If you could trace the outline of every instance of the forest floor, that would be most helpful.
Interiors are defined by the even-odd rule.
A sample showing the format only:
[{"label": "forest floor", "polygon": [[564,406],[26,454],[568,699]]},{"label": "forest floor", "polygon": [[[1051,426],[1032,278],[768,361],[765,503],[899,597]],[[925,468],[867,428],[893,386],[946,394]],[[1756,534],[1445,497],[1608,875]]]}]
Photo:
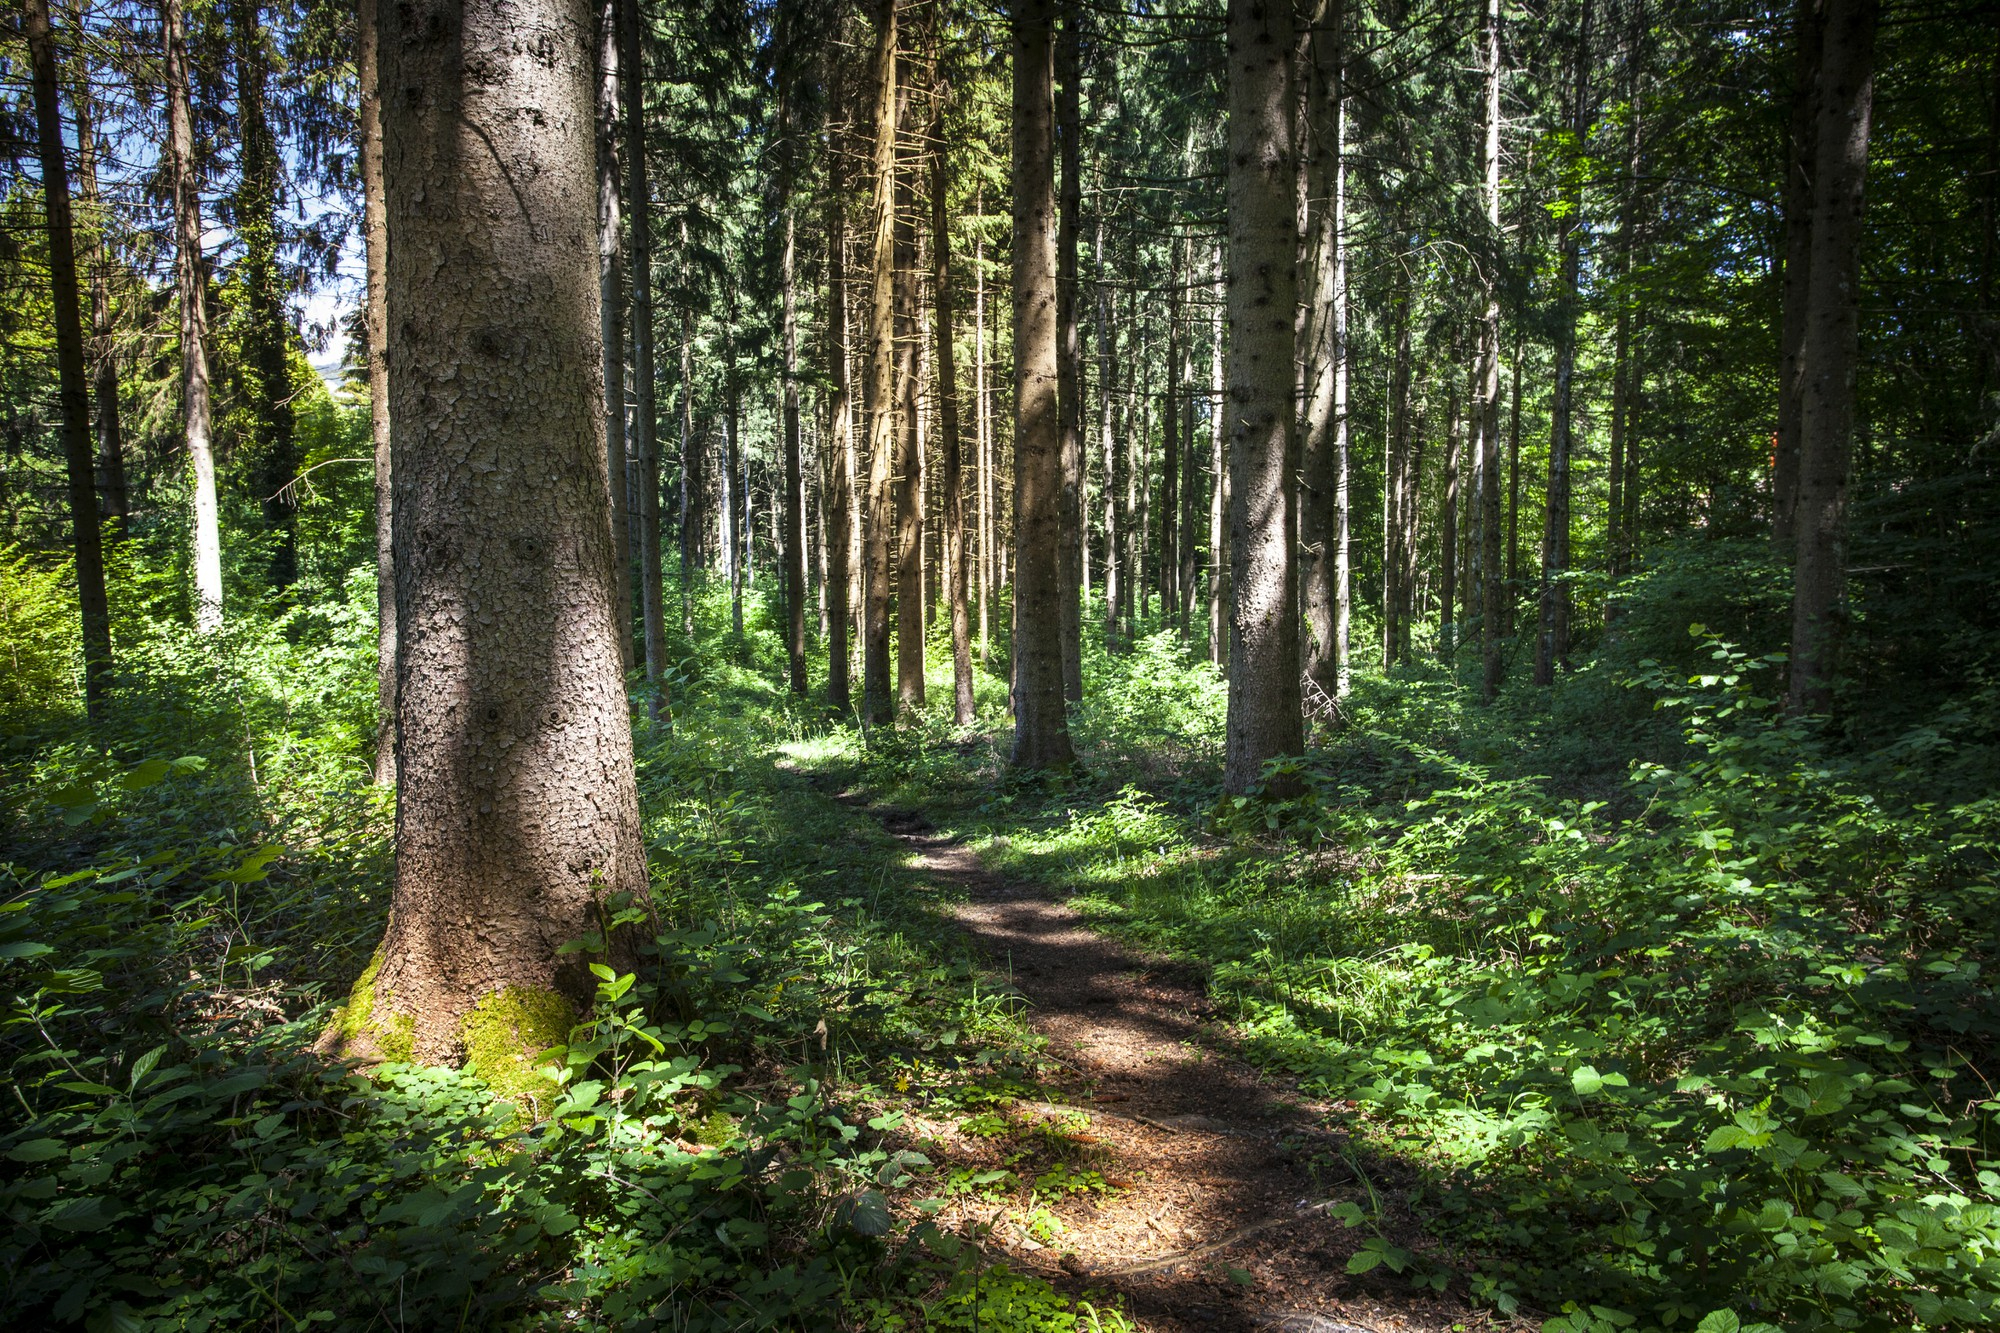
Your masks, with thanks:
[{"label": "forest floor", "polygon": [[[947,1230],[987,1229],[989,1252],[1063,1290],[1117,1300],[1141,1328],[1171,1333],[1233,1329],[1321,1333],[1462,1330],[1486,1326],[1489,1316],[1450,1296],[1413,1293],[1406,1284],[1346,1272],[1360,1238],[1332,1214],[1344,1200],[1375,1210],[1397,1192],[1393,1165],[1359,1153],[1339,1124],[1353,1104],[1316,1102],[1238,1059],[1197,972],[1170,959],[1144,955],[1091,929],[1077,911],[1036,886],[989,872],[961,839],[940,832],[920,812],[878,805],[864,808],[908,848],[908,865],[989,963],[1027,1003],[1029,1025],[1048,1044],[1042,1055],[1057,1069],[1047,1100],[1016,1100],[982,1122],[912,1125],[961,1175],[974,1166],[1002,1172],[1023,1140],[1060,1144],[1069,1159],[1053,1189],[1039,1176],[1028,1207],[999,1193],[964,1198],[934,1219]],[[862,795],[848,790],[837,798],[851,808],[864,809]]]}]

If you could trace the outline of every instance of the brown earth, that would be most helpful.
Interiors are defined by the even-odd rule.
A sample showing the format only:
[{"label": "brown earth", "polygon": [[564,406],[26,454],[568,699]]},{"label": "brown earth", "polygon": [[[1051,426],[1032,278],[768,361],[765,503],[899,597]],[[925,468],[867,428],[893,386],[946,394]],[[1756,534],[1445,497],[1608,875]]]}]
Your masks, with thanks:
[{"label": "brown earth", "polygon": [[1022,995],[1060,1073],[1054,1101],[1013,1103],[1003,1136],[971,1137],[955,1126],[912,1124],[959,1160],[1004,1159],[1003,1147],[1028,1141],[1065,1150],[1078,1170],[1096,1170],[1112,1188],[1080,1192],[1046,1208],[1038,1239],[1031,1204],[1020,1194],[961,1199],[937,1217],[942,1226],[971,1234],[988,1225],[987,1253],[1075,1293],[1116,1296],[1142,1329],[1173,1333],[1240,1329],[1310,1333],[1427,1333],[1488,1327],[1488,1315],[1447,1294],[1418,1293],[1386,1270],[1350,1277],[1345,1266],[1364,1236],[1327,1214],[1343,1199],[1369,1202],[1357,1172],[1375,1170],[1347,1151],[1340,1107],[1313,1103],[1234,1057],[1198,975],[1165,961],[1145,958],[1090,929],[1075,911],[1036,888],[985,871],[971,851],[938,834],[919,813],[879,809],[871,812],[911,850],[913,867],[954,899],[948,913]]}]

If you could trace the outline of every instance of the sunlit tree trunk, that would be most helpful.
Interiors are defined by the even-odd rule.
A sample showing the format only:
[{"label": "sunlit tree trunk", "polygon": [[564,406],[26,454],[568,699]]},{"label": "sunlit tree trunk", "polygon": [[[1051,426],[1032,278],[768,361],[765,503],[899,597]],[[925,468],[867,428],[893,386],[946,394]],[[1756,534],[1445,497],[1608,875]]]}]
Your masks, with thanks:
[{"label": "sunlit tree trunk", "polygon": [[1064,480],[1062,425],[1058,404],[1057,273],[1054,168],[1052,3],[1048,0],[1019,0],[1013,14],[1012,154],[1015,410],[1014,671],[1015,735],[1011,763],[1022,769],[1067,769],[1073,762],[1065,707],[1060,536]]},{"label": "sunlit tree trunk", "polygon": [[779,195],[783,212],[781,227],[779,274],[781,305],[782,407],[784,496],[782,506],[786,633],[789,684],[794,695],[807,693],[806,640],[806,585],[804,485],[801,455],[797,341],[797,299],[795,284],[796,209],[793,194],[798,149],[790,114],[789,75],[781,92],[778,124],[781,137]]},{"label": "sunlit tree trunk", "polygon": [[1339,698],[1346,655],[1340,609],[1344,584],[1345,496],[1344,436],[1346,336],[1346,264],[1344,226],[1344,101],[1341,40],[1342,5],[1321,0],[1311,7],[1310,58],[1305,67],[1308,147],[1304,155],[1309,205],[1307,314],[1301,452],[1300,521],[1303,609],[1310,636],[1305,645],[1305,671],[1319,695]]},{"label": "sunlit tree trunk", "polygon": [[620,157],[620,0],[599,0],[597,19],[597,93],[598,239],[604,403],[613,541],[616,553],[617,622],[622,665],[629,670],[638,658],[633,637],[630,507],[627,491],[624,288],[625,270],[622,225],[623,172]]},{"label": "sunlit tree trunk", "polygon": [[1480,323],[1474,410],[1478,421],[1481,586],[1479,592],[1483,699],[1490,703],[1498,692],[1504,665],[1501,649],[1504,589],[1502,580],[1499,436],[1499,368],[1501,313],[1498,286],[1493,276],[1503,241],[1501,230],[1501,0],[1487,0],[1481,36],[1485,72],[1482,168],[1484,214],[1489,252],[1483,286],[1484,306]]},{"label": "sunlit tree trunk", "polygon": [[[900,713],[921,709],[925,701],[925,606],[923,580],[924,425],[920,408],[923,342],[918,309],[918,251],[914,181],[916,150],[899,147],[896,174],[896,220],[894,232],[894,295],[896,425],[894,471],[895,506],[896,686]],[[899,123],[907,119],[912,89],[908,78],[899,78]]]},{"label": "sunlit tree trunk", "polygon": [[976,720],[967,593],[966,509],[963,483],[954,340],[955,322],[948,207],[950,176],[944,112],[947,89],[939,87],[932,134],[932,253],[936,316],[937,388],[942,455],[944,569],[953,658],[955,723],[968,727]]},{"label": "sunlit tree trunk", "polygon": [[[397,310],[390,331],[395,557],[401,648],[395,900],[371,985],[356,991],[374,1007],[343,1028],[350,1054],[458,1063],[533,1099],[532,1055],[562,1038],[595,986],[583,955],[558,951],[598,930],[606,898],[646,892],[631,742],[619,661],[601,377],[590,0],[411,0],[380,11],[390,290]],[[630,943],[614,934],[607,955],[613,967],[629,964]]]},{"label": "sunlit tree trunk", "polygon": [[850,672],[850,600],[856,573],[852,553],[854,513],[853,418],[848,353],[848,308],[846,270],[846,188],[845,154],[834,127],[838,113],[830,97],[836,81],[828,79],[830,98],[827,109],[827,182],[824,229],[827,296],[826,357],[830,393],[827,475],[826,591],[829,701],[836,712],[845,715],[852,706]]},{"label": "sunlit tree trunk", "polygon": [[1266,761],[1303,750],[1296,570],[1293,549],[1293,478],[1297,467],[1294,386],[1296,215],[1296,162],[1291,5],[1273,0],[1230,0],[1228,11],[1228,150],[1229,326],[1228,385],[1231,578],[1229,684],[1224,790],[1241,794],[1260,781]]},{"label": "sunlit tree trunk", "polygon": [[27,40],[44,210],[48,231],[48,261],[55,328],[59,411],[67,474],[74,570],[78,589],[86,712],[91,723],[102,722],[108,704],[113,665],[96,488],[70,189],[61,127],[54,42],[47,0],[25,0],[24,25]]},{"label": "sunlit tree trunk", "polygon": [[1229,470],[1225,445],[1226,387],[1224,374],[1226,291],[1221,243],[1214,247],[1210,340],[1210,480],[1208,619],[1209,661],[1221,667],[1227,659],[1226,616],[1230,599],[1229,544],[1225,524],[1229,501]]},{"label": "sunlit tree trunk", "polygon": [[1859,257],[1873,104],[1875,43],[1880,0],[1827,0],[1822,52],[1806,326],[1800,356],[1803,367],[1792,646],[1788,703],[1795,712],[1822,713],[1830,708],[1845,615],[1847,493],[1856,409]]},{"label": "sunlit tree trunk", "polygon": [[1101,191],[1094,240],[1095,335],[1099,374],[1099,389],[1097,405],[1097,431],[1103,466],[1103,519],[1104,547],[1103,580],[1106,642],[1116,647],[1123,607],[1125,571],[1121,566],[1120,498],[1124,480],[1124,468],[1113,426],[1114,405],[1118,399],[1117,330],[1110,318],[1110,292],[1105,270],[1103,205]]},{"label": "sunlit tree trunk", "polygon": [[1056,42],[1055,136],[1060,157],[1056,243],[1057,388],[1061,438],[1061,522],[1058,540],[1061,554],[1060,640],[1064,698],[1074,704],[1082,699],[1081,644],[1082,618],[1088,595],[1087,462],[1082,433],[1083,365],[1077,306],[1080,294],[1078,269],[1081,193],[1080,53],[1082,12],[1072,0],[1062,6],[1061,30]]},{"label": "sunlit tree trunk", "polygon": [[978,557],[977,576],[977,625],[979,662],[982,670],[988,665],[990,647],[989,628],[989,601],[992,591],[993,563],[992,553],[993,527],[991,510],[992,446],[987,391],[987,366],[983,194],[983,188],[975,192],[975,214],[981,219],[974,232],[975,335],[974,354]]},{"label": "sunlit tree trunk", "polygon": [[660,714],[666,658],[660,481],[661,467],[655,406],[655,339],[652,273],[651,191],[645,140],[646,61],[640,0],[616,0],[620,7],[620,59],[631,265],[630,335],[633,385],[633,445],[638,461],[641,610],[649,711],[656,719]]},{"label": "sunlit tree trunk", "polygon": [[374,778],[379,785],[393,785],[396,777],[397,656],[398,650],[393,543],[393,496],[391,422],[388,382],[389,327],[387,225],[383,193],[382,128],[378,41],[377,0],[358,0],[357,92],[366,282],[366,346],[373,469],[378,623],[377,646],[377,727]]},{"label": "sunlit tree trunk", "polygon": [[898,33],[895,0],[883,0],[877,20],[874,75],[872,286],[868,341],[869,485],[864,537],[865,561],[863,648],[863,720],[881,725],[892,720],[890,641],[892,485],[895,441],[895,249],[898,80]]},{"label": "sunlit tree trunk", "polygon": [[75,55],[76,80],[72,101],[77,137],[78,178],[75,186],[86,213],[86,230],[89,235],[91,318],[87,353],[96,436],[95,488],[104,518],[103,540],[114,543],[124,535],[130,508],[125,469],[116,351],[110,293],[112,263],[108,220],[100,195],[97,172],[99,145],[94,126],[94,105],[88,59],[80,42]]}]

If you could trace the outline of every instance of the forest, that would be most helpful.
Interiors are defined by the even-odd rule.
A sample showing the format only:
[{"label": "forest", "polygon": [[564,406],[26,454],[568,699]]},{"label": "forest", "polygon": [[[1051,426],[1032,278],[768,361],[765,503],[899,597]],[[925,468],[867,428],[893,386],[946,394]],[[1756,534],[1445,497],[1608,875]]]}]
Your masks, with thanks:
[{"label": "forest", "polygon": [[0,28],[0,1238],[0,1327],[107,1330],[417,1329],[1867,1333],[2000,1327],[2000,8],[1980,0],[380,0],[376,0],[17,0]]}]

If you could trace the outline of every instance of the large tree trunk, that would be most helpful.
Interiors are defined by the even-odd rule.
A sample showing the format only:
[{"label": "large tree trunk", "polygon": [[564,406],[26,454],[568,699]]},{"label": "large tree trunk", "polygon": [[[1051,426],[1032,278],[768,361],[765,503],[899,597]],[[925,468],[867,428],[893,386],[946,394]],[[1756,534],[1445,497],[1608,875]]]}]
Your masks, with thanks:
[{"label": "large tree trunk", "polygon": [[1056,244],[1057,390],[1061,437],[1061,522],[1058,540],[1061,554],[1060,640],[1064,698],[1072,704],[1082,699],[1081,640],[1083,614],[1089,586],[1088,560],[1087,461],[1082,432],[1083,362],[1077,306],[1080,294],[1078,267],[1081,191],[1080,53],[1082,16],[1079,4],[1065,2],[1055,58],[1059,86],[1055,103],[1055,135],[1060,155]]},{"label": "large tree trunk", "polygon": [[955,327],[948,218],[949,168],[945,138],[945,87],[939,86],[932,135],[932,251],[936,316],[937,391],[942,448],[944,570],[950,621],[954,682],[954,721],[968,727],[976,720],[967,593],[965,507],[954,342]]},{"label": "large tree trunk", "polygon": [[826,587],[829,703],[842,716],[851,710],[850,655],[850,598],[855,572],[852,556],[852,534],[854,521],[853,462],[853,419],[848,357],[848,322],[846,274],[845,155],[834,131],[836,83],[829,77],[827,115],[828,179],[825,206],[827,301],[826,358],[831,394],[829,409],[830,444],[827,473]]},{"label": "large tree trunk", "polygon": [[181,0],[162,0],[163,76],[168,110],[170,166],[174,198],[184,436],[192,474],[193,565],[196,625],[205,633],[220,629],[223,622],[223,595],[214,455],[211,436],[212,400],[206,349],[208,326],[199,185],[190,102],[191,78]]},{"label": "large tree trunk", "polygon": [[279,266],[279,155],[266,110],[267,81],[271,60],[257,0],[239,0],[234,4],[236,112],[241,141],[238,189],[235,198],[235,231],[244,250],[240,265],[247,310],[242,366],[252,406],[251,436],[254,460],[250,470],[267,530],[277,538],[267,570],[273,588],[289,588],[297,580],[296,504],[289,490],[299,465],[290,379],[290,333]]},{"label": "large tree trunk", "polygon": [[388,343],[389,339],[387,225],[383,186],[383,145],[378,43],[377,0],[359,0],[357,74],[366,277],[366,347],[373,461],[378,625],[377,726],[374,778],[378,785],[393,785],[396,779],[397,658],[398,651],[393,544],[393,497],[391,423],[388,383]]},{"label": "large tree trunk", "polygon": [[1501,313],[1498,288],[1494,275],[1503,242],[1501,230],[1501,0],[1487,0],[1481,37],[1486,76],[1484,92],[1483,196],[1488,252],[1483,285],[1484,306],[1479,332],[1475,409],[1479,446],[1480,567],[1479,614],[1482,657],[1482,698],[1490,704],[1496,697],[1504,667],[1501,645],[1504,587],[1502,582],[1499,435],[1499,364]]},{"label": "large tree trunk", "polygon": [[790,75],[781,94],[778,123],[781,139],[779,195],[783,212],[780,253],[783,456],[784,498],[782,508],[787,657],[789,684],[793,693],[802,696],[807,692],[806,641],[806,585],[804,488],[800,438],[795,271],[796,210],[793,195],[798,147],[790,115]]},{"label": "large tree trunk", "polygon": [[1824,713],[1830,705],[1844,623],[1846,507],[1854,423],[1859,318],[1858,279],[1874,85],[1874,52],[1880,0],[1827,0],[1822,53],[1806,325],[1800,358],[1803,365],[1794,603],[1788,703],[1794,712]]},{"label": "large tree trunk", "polygon": [[868,339],[869,357],[866,399],[869,416],[869,481],[864,540],[865,562],[863,648],[863,722],[879,725],[893,720],[890,665],[890,610],[891,594],[890,527],[893,521],[893,452],[895,448],[895,263],[898,27],[895,0],[883,0],[877,20],[874,86],[872,285]]},{"label": "large tree trunk", "polygon": [[1794,82],[1789,120],[1783,196],[1784,248],[1781,277],[1779,393],[1773,447],[1772,541],[1779,557],[1790,560],[1796,552],[1801,419],[1806,368],[1802,358],[1808,315],[1808,287],[1813,241],[1812,232],[1820,95],[1819,87],[1826,0],[1797,0],[1793,30]]},{"label": "large tree trunk", "polygon": [[1051,0],[1019,0],[1014,13],[1012,135],[1014,332],[1016,409],[1015,440],[1014,698],[1016,726],[1011,762],[1021,769],[1067,768],[1073,763],[1065,706],[1061,603],[1067,594],[1059,567],[1064,479],[1062,426],[1058,403],[1057,258],[1053,160],[1053,57]]},{"label": "large tree trunk", "polygon": [[1303,750],[1292,482],[1297,465],[1293,394],[1295,337],[1296,163],[1291,6],[1274,0],[1230,0],[1228,15],[1228,411],[1230,435],[1230,561],[1233,586],[1224,790],[1240,794],[1261,781],[1265,762]]},{"label": "large tree trunk", "polygon": [[[649,715],[660,717],[666,660],[660,487],[661,467],[655,407],[655,338],[652,280],[651,196],[645,149],[645,49],[638,0],[616,0],[620,5],[621,69],[624,110],[625,170],[629,204],[631,310],[630,333],[633,385],[633,444],[638,460],[641,607]],[[560,0],[535,0],[539,3],[556,3]]]},{"label": "large tree trunk", "polygon": [[[595,987],[585,956],[558,950],[598,931],[606,899],[648,891],[618,646],[601,381],[589,0],[413,0],[380,13],[390,287],[398,308],[391,332],[397,595],[402,641],[396,896],[379,958],[338,1031],[355,1053],[469,1064],[504,1094],[538,1100],[531,1056],[562,1038]],[[614,934],[607,952],[613,967],[630,962],[630,943]]]},{"label": "large tree trunk", "polygon": [[54,43],[47,0],[25,0],[25,22],[48,242],[51,296],[54,310],[61,431],[66,461],[74,566],[78,588],[86,712],[93,725],[104,720],[113,668],[92,443],[70,189],[63,147]]},{"label": "large tree trunk", "polygon": [[602,348],[608,472],[615,560],[617,623],[622,665],[629,671],[637,657],[633,636],[630,507],[627,491],[624,285],[625,269],[621,221],[623,177],[620,155],[620,0],[598,0],[598,92],[597,96],[598,238]]},{"label": "large tree trunk", "polygon": [[76,80],[72,103],[77,128],[78,196],[84,204],[91,253],[90,270],[91,314],[88,354],[97,448],[94,485],[104,520],[103,540],[114,543],[123,536],[130,509],[124,461],[115,339],[110,295],[111,259],[108,218],[102,206],[97,177],[98,142],[94,127],[94,100],[91,92],[89,62],[81,43],[75,54]]}]

